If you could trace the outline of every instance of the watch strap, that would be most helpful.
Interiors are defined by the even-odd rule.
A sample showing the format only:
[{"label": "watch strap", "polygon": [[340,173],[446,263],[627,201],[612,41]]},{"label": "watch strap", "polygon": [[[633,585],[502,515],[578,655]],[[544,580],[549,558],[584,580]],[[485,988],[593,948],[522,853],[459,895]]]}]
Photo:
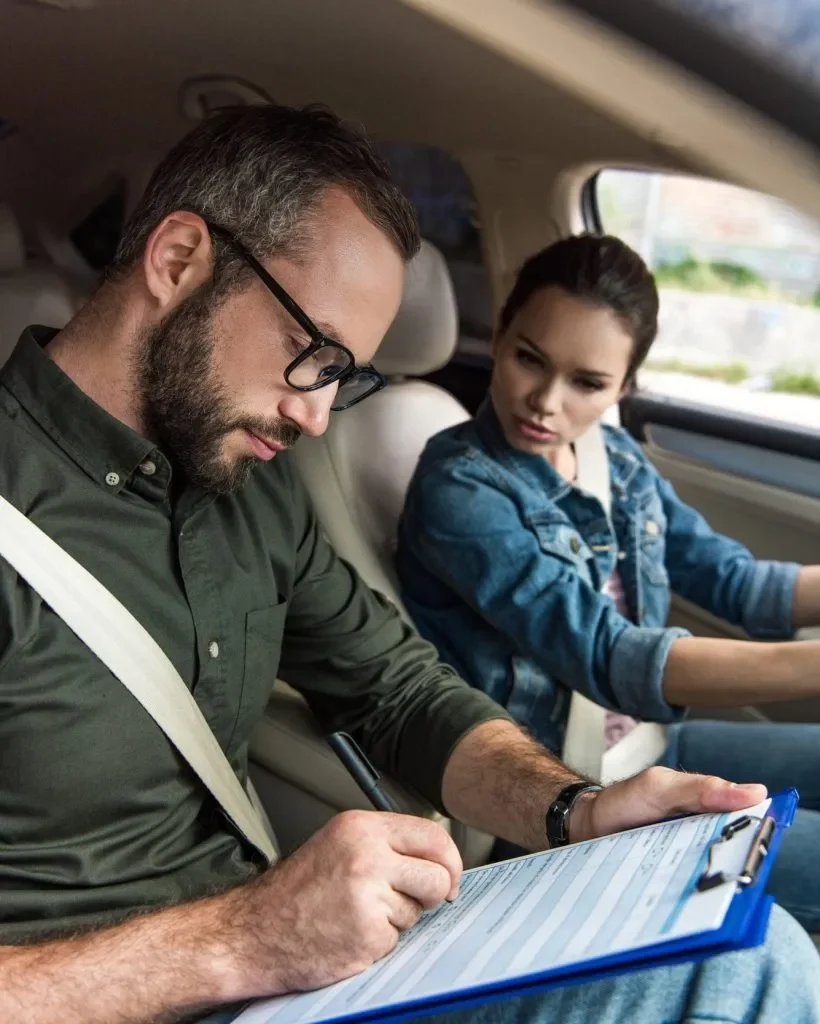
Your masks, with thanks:
[{"label": "watch strap", "polygon": [[569,827],[569,817],[576,802],[584,794],[590,792],[599,792],[604,788],[600,785],[584,782],[577,782],[566,786],[558,795],[549,807],[546,814],[546,833],[550,849],[566,845],[570,842]]}]

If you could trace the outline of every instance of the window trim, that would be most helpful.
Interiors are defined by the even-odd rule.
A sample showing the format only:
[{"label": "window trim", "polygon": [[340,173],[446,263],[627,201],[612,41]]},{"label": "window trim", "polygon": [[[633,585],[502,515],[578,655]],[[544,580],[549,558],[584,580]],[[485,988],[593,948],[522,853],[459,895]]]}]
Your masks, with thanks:
[{"label": "window trim", "polygon": [[716,438],[820,462],[820,430],[801,425],[795,426],[765,417],[725,411],[717,407],[640,389],[623,398],[620,404],[621,424],[641,444],[648,440],[646,428],[654,424]]},{"label": "window trim", "polygon": [[606,234],[601,217],[598,196],[599,179],[603,171],[613,169],[608,167],[601,167],[587,179],[582,186],[580,198],[581,216],[586,230],[599,235]]}]

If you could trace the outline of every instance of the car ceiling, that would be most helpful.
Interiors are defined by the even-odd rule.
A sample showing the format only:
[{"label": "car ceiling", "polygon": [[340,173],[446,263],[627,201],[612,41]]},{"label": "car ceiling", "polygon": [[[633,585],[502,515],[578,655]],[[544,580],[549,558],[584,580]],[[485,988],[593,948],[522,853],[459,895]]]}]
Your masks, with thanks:
[{"label": "car ceiling", "polygon": [[[381,138],[428,142],[455,151],[472,150],[558,152],[580,162],[608,156],[635,163],[657,159],[658,149],[632,131],[523,68],[395,0],[21,0],[6,3],[2,14],[4,59],[0,65],[0,115],[14,122],[40,156],[65,173],[87,164],[143,151],[162,151],[187,128],[177,102],[180,85],[188,77],[206,74],[235,74],[256,83],[278,101],[298,104],[320,100],[361,121]],[[90,8],[65,10],[51,4],[88,2]]]}]

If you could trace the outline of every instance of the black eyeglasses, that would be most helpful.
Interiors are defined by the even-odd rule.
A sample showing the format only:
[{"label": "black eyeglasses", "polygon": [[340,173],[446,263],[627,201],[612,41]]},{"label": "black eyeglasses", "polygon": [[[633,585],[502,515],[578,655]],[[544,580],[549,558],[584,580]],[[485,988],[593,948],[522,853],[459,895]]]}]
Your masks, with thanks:
[{"label": "black eyeglasses", "polygon": [[336,397],[331,407],[332,411],[341,411],[351,407],[384,387],[387,380],[371,365],[360,367],[356,365],[353,353],[343,345],[326,336],[256,258],[227,229],[208,223],[209,231],[231,244],[254,271],[266,287],[311,340],[302,352],[285,368],[284,375],[286,383],[295,390],[309,392],[336,383],[338,387]]}]

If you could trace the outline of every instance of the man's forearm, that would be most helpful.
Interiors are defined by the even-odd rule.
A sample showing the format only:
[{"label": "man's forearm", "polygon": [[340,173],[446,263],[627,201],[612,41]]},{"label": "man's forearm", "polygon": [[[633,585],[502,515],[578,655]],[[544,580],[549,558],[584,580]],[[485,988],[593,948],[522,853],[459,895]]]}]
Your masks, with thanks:
[{"label": "man's forearm", "polygon": [[820,566],[804,566],[799,573],[795,590],[793,612],[792,618],[795,629],[820,626]]},{"label": "man's forearm", "polygon": [[0,947],[0,1020],[42,1024],[134,1024],[170,1022],[235,998],[230,953],[220,941],[225,897],[214,897],[138,918],[121,925],[72,938],[30,946]]},{"label": "man's forearm", "polygon": [[811,697],[820,695],[820,640],[776,644],[698,637],[685,637],[676,641],[670,651],[664,674],[664,694],[669,703],[680,706],[729,707]]},{"label": "man's forearm", "polygon": [[579,781],[579,777],[510,721],[497,720],[481,724],[468,733],[455,748],[446,766],[442,787],[443,802],[449,814],[464,823],[500,836],[531,850],[546,848],[545,816],[549,805],[566,785]]}]

